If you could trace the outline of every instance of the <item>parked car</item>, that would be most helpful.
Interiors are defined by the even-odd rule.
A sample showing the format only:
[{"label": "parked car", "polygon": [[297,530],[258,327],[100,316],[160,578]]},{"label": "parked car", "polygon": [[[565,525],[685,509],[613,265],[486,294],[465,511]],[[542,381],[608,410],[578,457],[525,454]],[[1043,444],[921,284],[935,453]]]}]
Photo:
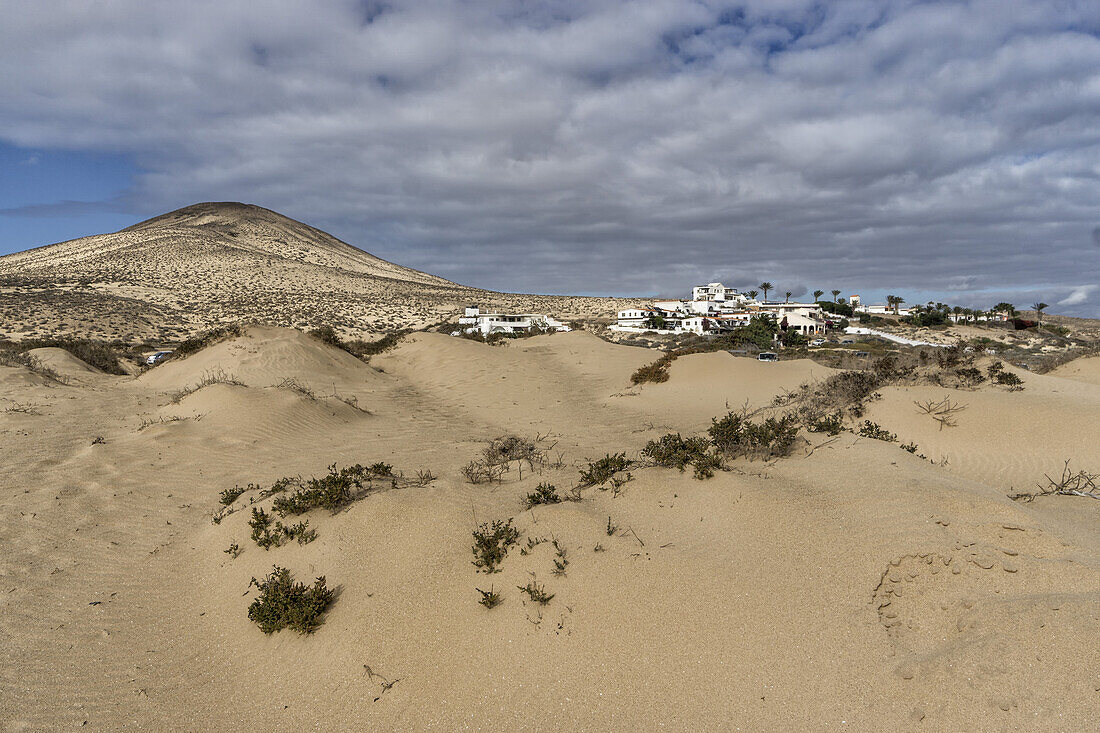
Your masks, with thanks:
[{"label": "parked car", "polygon": [[869,357],[869,352],[863,351],[858,351],[854,353],[857,358],[865,358]]},{"label": "parked car", "polygon": [[840,342],[842,344],[854,344],[854,340],[850,339],[845,339]]},{"label": "parked car", "polygon": [[160,351],[148,356],[145,361],[147,365],[154,365],[158,364],[169,357],[174,352],[170,351]]},{"label": "parked car", "polygon": [[826,340],[822,338],[818,338],[810,341],[810,346],[821,346],[825,344]]},{"label": "parked car", "polygon": [[757,358],[759,361],[770,362],[774,362],[778,361],[778,355],[773,352],[761,352]]}]

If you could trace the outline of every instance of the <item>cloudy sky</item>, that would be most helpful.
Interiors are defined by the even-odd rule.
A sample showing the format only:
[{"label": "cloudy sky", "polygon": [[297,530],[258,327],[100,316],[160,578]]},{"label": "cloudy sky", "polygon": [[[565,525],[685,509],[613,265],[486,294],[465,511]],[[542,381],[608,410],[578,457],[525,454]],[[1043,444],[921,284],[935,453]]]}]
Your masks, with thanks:
[{"label": "cloudy sky", "polygon": [[116,228],[198,201],[235,200],[258,204],[322,228],[379,256],[466,283],[500,290],[596,294],[682,294],[694,283],[718,280],[747,289],[765,279],[798,295],[817,289],[977,306],[1008,300],[1022,307],[1043,299],[1053,312],[1100,317],[1100,4],[1094,0],[890,1],[720,0],[315,2],[0,0],[0,254]]}]

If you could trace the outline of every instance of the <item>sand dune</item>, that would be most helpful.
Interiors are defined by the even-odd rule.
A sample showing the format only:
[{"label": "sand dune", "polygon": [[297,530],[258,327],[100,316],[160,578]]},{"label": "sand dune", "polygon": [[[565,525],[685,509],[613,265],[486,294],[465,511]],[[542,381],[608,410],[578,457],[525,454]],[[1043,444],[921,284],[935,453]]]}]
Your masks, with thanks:
[{"label": "sand dune", "polygon": [[[1091,498],[1053,497],[1022,504],[1006,499],[1009,486],[1036,481],[1069,456],[1096,469],[1089,442],[1100,393],[1084,381],[1025,374],[1025,390],[950,391],[967,409],[944,431],[912,404],[947,390],[887,388],[866,415],[919,446],[942,466],[877,440],[803,433],[794,456],[769,462],[738,460],[707,482],[670,469],[637,467],[620,491],[586,489],[582,500],[524,510],[522,498],[541,481],[570,488],[586,460],[621,450],[633,454],[666,431],[698,432],[729,407],[766,405],[774,395],[831,371],[806,361],[764,364],[719,353],[678,358],[667,383],[630,387],[629,375],[656,355],[575,332],[492,346],[436,334],[415,334],[367,365],[295,331],[261,327],[139,376],[61,386],[30,382],[18,369],[0,368],[0,398],[39,404],[38,414],[0,412],[0,459],[20,469],[0,476],[0,717],[5,729],[173,729],[617,729],[1088,730],[1100,714],[1093,650],[1100,628],[1100,512]],[[210,518],[223,488],[324,473],[328,464],[390,462],[403,476],[335,514],[315,510],[303,516],[318,538],[265,551],[249,541],[250,508],[271,502],[249,492],[216,525]],[[278,563],[305,580],[323,574],[341,593],[315,635],[263,634],[247,617],[249,582]],[[542,435],[553,465],[509,471],[501,483],[469,485],[459,469],[500,434]],[[495,574],[478,573],[471,563],[471,531],[481,522],[512,517],[524,537]],[[545,607],[526,600],[517,588],[534,577],[555,595]],[[170,401],[216,369],[235,376],[241,385],[214,383]],[[488,611],[476,601],[489,586],[504,593],[503,605]],[[567,572],[553,575],[554,539],[566,550]],[[317,394],[272,385],[292,377]],[[436,479],[419,484],[411,478],[430,469]],[[235,559],[224,552],[234,541],[245,550]]]},{"label": "sand dune", "polygon": [[1090,357],[1075,360],[1060,366],[1051,371],[1048,375],[1100,385],[1100,357]]}]

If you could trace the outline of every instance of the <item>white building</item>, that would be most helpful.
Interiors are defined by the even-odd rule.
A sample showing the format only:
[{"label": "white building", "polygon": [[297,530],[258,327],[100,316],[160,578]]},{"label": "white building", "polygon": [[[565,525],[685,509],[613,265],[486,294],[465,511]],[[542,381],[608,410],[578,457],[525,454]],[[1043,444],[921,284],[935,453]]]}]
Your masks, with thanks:
[{"label": "white building", "polygon": [[[895,315],[894,307],[883,304],[872,304],[865,306],[861,305],[853,307],[856,312],[864,313],[874,315]],[[896,314],[900,316],[910,315],[910,309],[899,306]]]},{"label": "white building", "polygon": [[693,288],[692,295],[692,301],[722,302],[729,301],[738,301],[744,298],[737,289],[725,287],[722,283],[716,282],[701,286],[697,286]]},{"label": "white building", "polygon": [[556,331],[563,332],[571,330],[569,326],[551,317],[540,314],[521,314],[481,313],[478,306],[466,307],[464,316],[458,319],[458,324],[467,326],[466,333],[480,331],[483,335],[500,334],[522,334],[534,329],[542,331]]}]

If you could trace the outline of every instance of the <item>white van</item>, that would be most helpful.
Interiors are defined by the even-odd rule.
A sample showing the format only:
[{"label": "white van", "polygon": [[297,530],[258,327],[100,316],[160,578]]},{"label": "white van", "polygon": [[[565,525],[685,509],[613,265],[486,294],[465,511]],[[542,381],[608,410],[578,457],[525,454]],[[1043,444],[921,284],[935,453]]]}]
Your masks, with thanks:
[{"label": "white van", "polygon": [[759,361],[768,362],[774,362],[778,361],[778,355],[773,352],[761,352],[757,357]]}]

